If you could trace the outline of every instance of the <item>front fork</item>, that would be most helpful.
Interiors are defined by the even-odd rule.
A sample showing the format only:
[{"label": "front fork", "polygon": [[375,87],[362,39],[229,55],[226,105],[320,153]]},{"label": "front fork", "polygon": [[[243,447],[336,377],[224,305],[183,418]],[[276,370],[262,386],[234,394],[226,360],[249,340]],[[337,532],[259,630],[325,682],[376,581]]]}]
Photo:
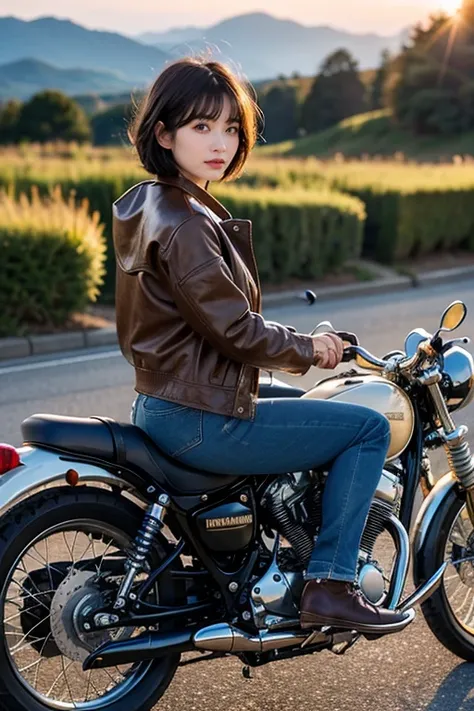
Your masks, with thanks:
[{"label": "front fork", "polygon": [[466,504],[469,517],[474,528],[474,463],[467,437],[468,429],[465,425],[456,426],[449,412],[439,386],[440,375],[436,378],[437,373],[431,373],[431,382],[426,382],[430,395],[432,399],[441,424],[441,432],[438,433],[442,440],[451,469],[466,493]]}]

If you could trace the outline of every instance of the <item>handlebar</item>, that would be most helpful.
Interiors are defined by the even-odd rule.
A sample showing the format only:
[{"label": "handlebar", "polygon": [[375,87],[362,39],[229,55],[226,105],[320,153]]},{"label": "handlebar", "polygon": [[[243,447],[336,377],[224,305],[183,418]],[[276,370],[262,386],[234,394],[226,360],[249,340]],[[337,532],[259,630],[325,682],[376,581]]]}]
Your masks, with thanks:
[{"label": "handlebar", "polygon": [[[402,357],[396,361],[380,359],[359,345],[356,334],[344,331],[335,331],[329,321],[324,321],[309,334],[314,336],[319,326],[323,326],[328,331],[333,331],[344,342],[349,344],[344,350],[341,362],[346,363],[355,360],[357,365],[363,368],[380,372],[387,370],[397,371],[399,373],[407,373],[415,369],[423,360],[436,355],[443,355],[449,348],[458,343],[466,346],[470,342],[470,338],[463,338],[455,339],[445,344],[442,343],[439,332],[434,336],[421,341],[418,345],[416,353],[409,357]],[[314,304],[317,298],[313,291],[307,290],[300,297],[310,306]],[[296,329],[291,328],[294,332]]]}]

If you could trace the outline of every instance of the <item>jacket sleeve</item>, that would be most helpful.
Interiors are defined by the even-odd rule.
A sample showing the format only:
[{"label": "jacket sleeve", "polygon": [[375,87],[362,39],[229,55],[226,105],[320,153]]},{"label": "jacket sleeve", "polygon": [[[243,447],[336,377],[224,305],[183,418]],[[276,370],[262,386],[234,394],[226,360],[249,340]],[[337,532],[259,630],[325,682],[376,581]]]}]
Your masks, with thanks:
[{"label": "jacket sleeve", "polygon": [[161,250],[160,257],[169,277],[173,298],[184,320],[220,352],[233,360],[264,369],[285,371],[297,375],[305,373],[314,362],[313,346],[311,337],[293,332],[280,324],[266,321],[261,315],[251,311],[247,298],[234,282],[230,270],[223,259],[219,237],[216,228],[210,219],[202,215],[194,215],[176,229],[165,248]]}]

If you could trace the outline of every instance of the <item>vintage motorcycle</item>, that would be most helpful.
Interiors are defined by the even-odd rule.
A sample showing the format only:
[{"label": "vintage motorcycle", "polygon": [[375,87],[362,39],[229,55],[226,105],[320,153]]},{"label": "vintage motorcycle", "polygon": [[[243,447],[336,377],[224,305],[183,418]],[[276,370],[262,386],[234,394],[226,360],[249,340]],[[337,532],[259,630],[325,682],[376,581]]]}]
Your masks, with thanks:
[{"label": "vintage motorcycle", "polygon": [[[302,631],[298,621],[304,571],[321,521],[321,497],[327,473],[323,471],[281,472],[269,477],[229,477],[192,470],[165,456],[138,427],[99,417],[81,418],[34,415],[21,424],[25,446],[17,451],[7,445],[0,446],[0,571],[1,589],[0,702],[5,711],[50,711],[57,709],[128,711],[151,709],[167,689],[178,666],[231,655],[239,657],[248,676],[250,667],[326,650],[342,655],[361,637],[356,632],[327,627]],[[427,622],[440,642],[462,659],[474,661],[474,468],[464,425],[455,426],[450,413],[468,405],[474,394],[474,364],[464,347],[469,339],[444,340],[441,335],[458,327],[466,316],[466,306],[458,300],[448,307],[434,336],[419,328],[407,335],[404,351],[393,351],[380,360],[365,350],[347,333],[344,359],[363,368],[325,378],[307,392],[272,379],[261,383],[261,397],[325,398],[365,405],[384,413],[391,425],[391,440],[387,461],[370,510],[360,546],[357,583],[363,595],[377,605],[408,612],[407,623],[414,619],[413,605],[420,603]],[[435,483],[430,467],[429,449],[445,447],[450,471]],[[408,539],[416,493],[421,489],[425,498],[414,524],[412,546]],[[402,600],[412,547],[415,591]],[[395,552],[384,566],[376,553],[381,541]]]}]

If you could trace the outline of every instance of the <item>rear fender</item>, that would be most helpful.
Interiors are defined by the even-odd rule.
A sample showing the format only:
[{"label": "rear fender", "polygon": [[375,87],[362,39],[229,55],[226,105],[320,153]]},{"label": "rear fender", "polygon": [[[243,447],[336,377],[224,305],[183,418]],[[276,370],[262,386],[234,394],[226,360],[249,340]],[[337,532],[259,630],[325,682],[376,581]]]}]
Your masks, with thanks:
[{"label": "rear fender", "polygon": [[0,516],[10,509],[14,504],[25,497],[52,485],[63,485],[68,486],[66,479],[66,472],[73,467],[79,474],[78,483],[87,485],[96,484],[106,485],[126,490],[139,499],[144,500],[143,496],[133,485],[116,474],[88,462],[76,462],[72,460],[64,461],[64,455],[40,448],[27,446],[18,449],[21,461],[19,466],[0,477]]}]

